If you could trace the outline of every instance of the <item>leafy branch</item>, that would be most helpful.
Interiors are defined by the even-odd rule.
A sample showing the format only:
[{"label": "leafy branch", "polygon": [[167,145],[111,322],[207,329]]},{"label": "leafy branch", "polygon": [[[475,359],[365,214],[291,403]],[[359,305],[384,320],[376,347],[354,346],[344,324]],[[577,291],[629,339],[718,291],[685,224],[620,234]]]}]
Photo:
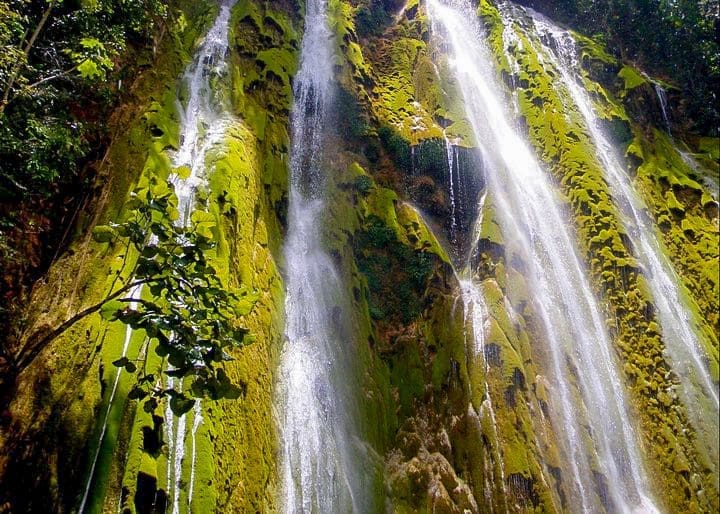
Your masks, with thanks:
[{"label": "leafy branch", "polygon": [[[95,227],[92,235],[97,242],[134,248],[137,259],[120,286],[112,289],[102,300],[76,314],[46,334],[33,338],[19,351],[14,360],[16,369],[24,369],[50,343],[82,319],[97,312],[106,320],[122,322],[135,330],[143,330],[157,353],[168,366],[164,374],[181,380],[192,378],[191,392],[194,397],[208,396],[214,398],[239,396],[239,389],[232,384],[220,365],[232,358],[227,350],[250,343],[253,339],[238,320],[251,311],[256,297],[244,288],[232,288],[223,284],[207,255],[216,246],[212,239],[213,216],[200,211],[194,213],[187,228],[174,222],[178,219],[177,200],[171,185],[160,183],[134,193],[125,207],[129,214],[124,222]],[[136,383],[131,392],[131,398],[146,399],[146,409],[153,409],[161,396],[170,396],[171,407],[180,414],[192,408],[194,400],[171,387],[164,388],[158,376],[124,357],[113,363],[137,375]]]}]

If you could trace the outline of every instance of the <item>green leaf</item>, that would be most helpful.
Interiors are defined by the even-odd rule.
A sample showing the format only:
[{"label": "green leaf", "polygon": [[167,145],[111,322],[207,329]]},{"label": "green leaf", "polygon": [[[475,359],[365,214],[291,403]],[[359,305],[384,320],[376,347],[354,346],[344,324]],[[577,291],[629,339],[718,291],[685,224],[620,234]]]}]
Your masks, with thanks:
[{"label": "green leaf", "polygon": [[126,202],[125,207],[128,210],[136,210],[144,204],[137,194],[133,195],[132,195],[130,199]]},{"label": "green leaf", "polygon": [[183,180],[188,179],[191,174],[191,169],[187,166],[182,166],[175,168],[174,172],[178,177],[179,178]]},{"label": "green leaf", "polygon": [[136,384],[129,392],[128,394],[128,398],[132,400],[136,399],[140,400],[148,396],[148,392]]},{"label": "green leaf", "polygon": [[168,362],[174,367],[181,368],[185,364],[186,356],[180,352],[171,350],[170,354],[168,358]]},{"label": "green leaf", "polygon": [[118,312],[125,308],[125,304],[117,300],[111,300],[102,305],[100,309],[100,314],[102,318],[108,321],[115,321],[118,317]]},{"label": "green leaf", "polygon": [[79,64],[77,69],[80,74],[82,78],[89,79],[100,78],[104,77],[105,73],[93,60],[87,59]]},{"label": "green leaf", "polygon": [[87,49],[102,48],[104,48],[104,45],[98,40],[94,38],[82,38],[80,42],[81,46]]},{"label": "green leaf", "polygon": [[181,416],[185,414],[191,410],[195,404],[195,400],[188,398],[184,395],[175,395],[170,400],[170,407],[173,413],[177,416]]},{"label": "green leaf", "polygon": [[215,217],[209,213],[201,211],[194,211],[191,217],[195,231],[199,236],[212,239],[212,230],[216,225]]},{"label": "green leaf", "polygon": [[145,402],[143,406],[143,410],[147,413],[151,414],[155,411],[158,405],[158,401],[156,398],[150,397]]},{"label": "green leaf", "polygon": [[113,365],[117,367],[124,367],[129,362],[128,358],[124,356],[112,362]]},{"label": "green leaf", "polygon": [[142,256],[147,258],[150,259],[154,257],[158,254],[158,247],[155,245],[149,245],[142,249]]},{"label": "green leaf", "polygon": [[242,339],[242,343],[245,345],[251,344],[253,343],[257,340],[257,336],[253,334],[245,334]]}]

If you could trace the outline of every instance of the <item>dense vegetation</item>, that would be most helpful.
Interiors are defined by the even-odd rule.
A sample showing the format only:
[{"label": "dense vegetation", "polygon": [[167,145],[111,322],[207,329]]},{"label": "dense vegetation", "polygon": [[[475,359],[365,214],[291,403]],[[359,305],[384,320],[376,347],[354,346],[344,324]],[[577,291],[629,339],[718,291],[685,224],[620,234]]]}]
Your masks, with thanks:
[{"label": "dense vegetation", "polygon": [[600,41],[605,41],[608,47],[617,52],[622,59],[636,62],[639,67],[655,75],[665,76],[669,82],[682,90],[688,102],[687,118],[695,120],[695,130],[706,134],[717,135],[720,119],[716,106],[719,92],[720,72],[720,41],[718,37],[720,26],[719,4],[717,0],[520,0],[521,4],[530,6]]},{"label": "dense vegetation", "polygon": [[149,51],[163,34],[162,21],[167,14],[167,8],[161,0],[124,1],[120,0],[57,0],[41,1],[12,0],[0,3],[0,265],[4,270],[0,291],[0,317],[8,316],[7,308],[20,293],[21,285],[51,257],[52,249],[62,244],[63,230],[73,223],[76,212],[90,197],[94,175],[91,163],[101,159],[108,142],[107,119],[123,93],[122,82],[128,72],[127,62],[140,50]]}]

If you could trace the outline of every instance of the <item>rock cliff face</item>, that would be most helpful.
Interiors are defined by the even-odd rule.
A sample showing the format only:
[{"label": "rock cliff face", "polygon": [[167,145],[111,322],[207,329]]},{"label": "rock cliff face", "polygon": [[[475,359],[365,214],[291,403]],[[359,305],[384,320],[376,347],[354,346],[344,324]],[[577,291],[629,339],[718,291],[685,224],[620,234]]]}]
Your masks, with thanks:
[{"label": "rock cliff face", "polygon": [[[337,92],[328,153],[328,220],[322,236],[352,298],[358,374],[354,379],[364,446],[382,475],[373,492],[378,508],[394,512],[573,512],[571,468],[547,409],[552,403],[547,349],[524,272],[496,218],[497,205],[484,201],[485,179],[457,82],[451,76],[446,50],[433,39],[424,1],[327,0],[328,15],[336,46],[334,61]],[[289,120],[303,29],[303,5],[292,1],[239,0],[232,9],[227,73],[216,81],[232,105],[233,120],[220,144],[206,155],[206,185],[197,193],[218,244],[211,258],[225,284],[243,283],[257,293],[257,303],[244,320],[256,342],[235,351],[224,369],[243,392],[238,399],[203,400],[200,413],[188,416],[183,465],[178,469],[169,458],[165,406],[147,412],[127,396],[132,378],[111,364],[125,352],[133,358],[146,351],[145,334],[127,332],[124,325],[90,316],[52,342],[16,379],[0,423],[0,512],[76,512],[83,502],[87,512],[170,512],[169,467],[179,478],[180,512],[272,512],[280,510],[276,418],[273,413],[275,374],[284,338],[283,240],[287,229]],[[577,236],[577,244],[595,294],[600,298],[657,505],[666,512],[710,512],[718,509],[717,428],[693,426],[668,355],[645,271],[638,263],[637,244],[626,230],[587,127],[557,85],[558,74],[536,50],[527,15],[513,14],[518,40],[508,45],[507,22],[495,2],[482,0],[476,8],[508,97],[517,98],[516,120],[552,180]],[[720,279],[718,273],[717,139],[665,131],[662,110],[651,79],[595,42],[577,34],[583,81],[636,189],[686,291],[717,395]],[[126,271],[127,250],[91,240],[94,225],[120,219],[130,191],[170,177],[172,151],[180,146],[177,102],[185,97],[178,80],[218,10],[214,2],[177,2],[176,23],[157,51],[156,62],[141,67],[132,85],[132,98],[108,121],[114,135],[106,160],[99,164],[103,185],[92,209],[77,225],[77,239],[35,286],[17,351],[32,334],[46,330],[101,298]],[[479,284],[484,304],[482,357],[474,354],[477,329],[458,274],[468,262],[466,278]],[[596,471],[599,490],[606,478]]]}]

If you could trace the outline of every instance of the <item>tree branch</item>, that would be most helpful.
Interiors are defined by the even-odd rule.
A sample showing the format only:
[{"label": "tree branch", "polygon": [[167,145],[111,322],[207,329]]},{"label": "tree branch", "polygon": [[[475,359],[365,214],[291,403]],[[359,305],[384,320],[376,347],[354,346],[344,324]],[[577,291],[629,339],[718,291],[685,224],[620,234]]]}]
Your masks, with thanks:
[{"label": "tree branch", "polygon": [[[149,279],[138,280],[124,286],[115,292],[106,297],[101,301],[79,312],[67,320],[55,329],[44,336],[37,340],[32,339],[20,349],[13,360],[13,365],[18,372],[27,367],[47,345],[66,331],[79,321],[99,310],[107,302],[118,298],[135,287],[147,283],[152,282],[156,278],[147,278]],[[133,301],[138,301],[138,299],[133,299]]]},{"label": "tree branch", "polygon": [[85,59],[71,68],[62,72],[49,76],[37,81],[36,82],[25,87],[25,89],[32,89],[46,82],[69,75],[71,73],[77,69],[81,64],[89,59]]}]

